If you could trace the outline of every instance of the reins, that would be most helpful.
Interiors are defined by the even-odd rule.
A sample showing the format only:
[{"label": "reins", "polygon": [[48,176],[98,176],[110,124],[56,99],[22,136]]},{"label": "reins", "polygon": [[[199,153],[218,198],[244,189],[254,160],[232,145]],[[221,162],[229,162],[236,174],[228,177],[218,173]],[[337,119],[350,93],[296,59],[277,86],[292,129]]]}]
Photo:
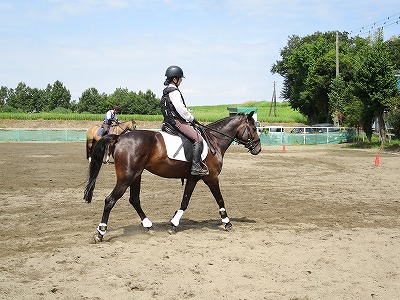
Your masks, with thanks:
[{"label": "reins", "polygon": [[[250,138],[250,133],[248,130],[248,138],[247,142],[244,141],[233,136],[231,136],[220,131],[214,129],[206,125],[200,124],[198,124],[199,126],[207,129],[210,131],[212,131],[217,133],[230,139],[239,144],[243,145],[250,151],[253,149],[260,143],[260,139],[256,139],[256,140]],[[248,120],[246,120],[246,127],[244,130],[248,129],[247,128]]]},{"label": "reins", "polygon": [[125,122],[120,122],[122,123],[118,123],[117,126],[117,127],[121,128],[122,132],[121,134],[123,134],[129,130],[128,127],[128,125],[125,129],[120,125],[123,123],[127,123]]}]

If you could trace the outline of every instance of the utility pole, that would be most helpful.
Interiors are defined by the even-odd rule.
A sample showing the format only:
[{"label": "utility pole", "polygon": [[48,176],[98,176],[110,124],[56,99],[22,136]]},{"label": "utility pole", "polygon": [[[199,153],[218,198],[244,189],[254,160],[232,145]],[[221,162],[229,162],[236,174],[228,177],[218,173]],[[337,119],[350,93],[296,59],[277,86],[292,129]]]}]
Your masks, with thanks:
[{"label": "utility pole", "polygon": [[336,31],[336,77],[339,77],[339,42],[338,31]]},{"label": "utility pole", "polygon": [[269,116],[271,116],[272,106],[273,104],[274,108],[274,114],[275,118],[277,116],[276,109],[276,89],[275,87],[276,83],[274,80],[273,84],[274,82],[274,87],[272,99],[270,109]]},{"label": "utility pole", "polygon": [[[339,42],[338,31],[336,31],[336,78],[340,77],[339,76]],[[340,126],[340,123],[338,115],[339,114],[337,105],[336,103],[336,107],[333,113],[332,114],[332,118],[335,125],[336,126]]]}]

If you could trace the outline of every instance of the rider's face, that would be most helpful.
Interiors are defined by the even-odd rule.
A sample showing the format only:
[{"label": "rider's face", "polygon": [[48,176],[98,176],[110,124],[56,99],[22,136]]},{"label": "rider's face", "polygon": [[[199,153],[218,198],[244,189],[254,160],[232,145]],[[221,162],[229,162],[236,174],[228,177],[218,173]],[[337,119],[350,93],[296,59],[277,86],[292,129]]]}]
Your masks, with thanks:
[{"label": "rider's face", "polygon": [[173,81],[177,87],[178,86],[181,84],[182,80],[182,78],[174,78]]}]

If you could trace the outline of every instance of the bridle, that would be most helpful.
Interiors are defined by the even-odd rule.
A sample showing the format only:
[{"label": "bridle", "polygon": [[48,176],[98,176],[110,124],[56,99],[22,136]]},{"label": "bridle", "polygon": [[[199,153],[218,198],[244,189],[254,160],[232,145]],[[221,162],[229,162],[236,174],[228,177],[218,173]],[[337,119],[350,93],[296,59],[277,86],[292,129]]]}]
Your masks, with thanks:
[{"label": "bridle", "polygon": [[[249,152],[252,152],[260,143],[260,138],[254,139],[253,139],[251,134],[250,131],[249,121],[247,119],[246,121],[246,125],[243,129],[243,131],[241,135],[241,139],[234,138],[234,141],[245,146],[246,150],[247,148]],[[247,131],[247,141],[245,138],[244,140],[245,131]]]},{"label": "bridle", "polygon": [[[197,124],[200,125],[200,126],[224,136],[232,140],[238,144],[244,145],[245,148],[250,152],[252,152],[260,143],[260,138],[254,139],[253,140],[250,129],[249,121],[250,120],[246,119],[246,125],[243,129],[243,131],[240,135],[240,137],[240,138],[235,137],[239,135],[239,133],[235,136],[231,136],[202,124]],[[247,141],[244,137],[246,130],[247,132]]]}]

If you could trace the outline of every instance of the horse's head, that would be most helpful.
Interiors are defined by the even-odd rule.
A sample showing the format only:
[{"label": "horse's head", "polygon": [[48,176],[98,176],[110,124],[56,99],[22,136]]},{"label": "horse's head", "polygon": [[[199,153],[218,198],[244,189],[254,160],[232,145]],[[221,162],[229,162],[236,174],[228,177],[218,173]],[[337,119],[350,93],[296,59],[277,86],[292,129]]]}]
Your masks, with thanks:
[{"label": "horse's head", "polygon": [[252,112],[245,117],[241,126],[239,126],[238,131],[236,135],[237,140],[245,146],[249,151],[252,155],[256,155],[260,153],[261,151],[261,143],[257,130],[253,116],[254,111]]},{"label": "horse's head", "polygon": [[136,123],[133,119],[132,121],[129,121],[128,124],[127,130],[132,131],[136,129]]}]

